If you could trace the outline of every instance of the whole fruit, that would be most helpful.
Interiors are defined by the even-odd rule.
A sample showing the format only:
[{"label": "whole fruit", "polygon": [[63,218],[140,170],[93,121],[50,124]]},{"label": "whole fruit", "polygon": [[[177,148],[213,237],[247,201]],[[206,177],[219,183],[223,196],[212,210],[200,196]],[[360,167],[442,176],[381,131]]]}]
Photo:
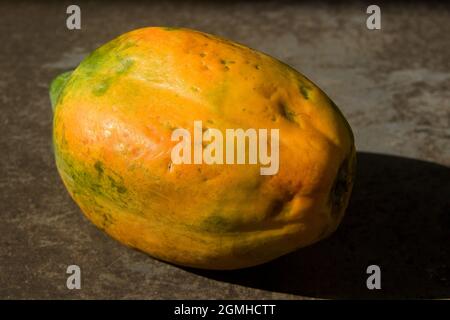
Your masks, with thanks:
[{"label": "whole fruit", "polygon": [[[157,258],[177,264],[208,269],[234,269],[260,264],[317,241],[331,234],[342,220],[350,195],[354,177],[355,149],[351,128],[334,103],[313,83],[291,67],[267,55],[219,37],[188,29],[150,27],[126,33],[99,48],[83,60],[73,72],[64,73],[51,83],[51,98],[54,110],[53,139],[57,168],[67,190],[89,220],[120,242],[143,251]],[[279,171],[273,175],[260,175],[260,166],[252,164],[173,164],[171,152],[176,143],[170,138],[176,128],[192,129],[194,121],[202,121],[205,127],[217,128],[223,132],[229,128],[262,128],[279,130]]]}]

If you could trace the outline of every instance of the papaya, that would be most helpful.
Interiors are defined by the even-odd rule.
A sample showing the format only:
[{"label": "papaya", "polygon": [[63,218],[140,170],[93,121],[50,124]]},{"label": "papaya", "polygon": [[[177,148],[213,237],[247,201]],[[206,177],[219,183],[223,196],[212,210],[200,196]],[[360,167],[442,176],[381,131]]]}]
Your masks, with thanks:
[{"label": "papaya", "polygon": [[[356,158],[353,133],[347,121],[332,100],[310,80],[288,65],[268,55],[238,43],[213,35],[185,28],[148,27],[125,33],[93,51],[74,70],[63,73],[50,83],[50,93],[53,110],[53,144],[57,170],[71,197],[90,221],[113,238],[128,246],[144,252],[159,260],[189,267],[220,270],[244,268],[264,263],[325,238],[334,232],[343,218],[353,186]],[[212,127],[224,133],[227,129],[277,129],[279,168],[275,174],[263,175],[255,163],[173,163],[171,153],[177,142],[172,139],[172,133],[180,127],[194,133],[194,121],[201,121],[204,131]]]}]

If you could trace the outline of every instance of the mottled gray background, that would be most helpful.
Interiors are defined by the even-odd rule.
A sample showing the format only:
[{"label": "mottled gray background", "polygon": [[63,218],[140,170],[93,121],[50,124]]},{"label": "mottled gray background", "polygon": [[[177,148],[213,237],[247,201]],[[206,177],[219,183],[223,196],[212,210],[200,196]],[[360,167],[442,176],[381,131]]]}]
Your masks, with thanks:
[{"label": "mottled gray background", "polygon": [[[82,31],[68,31],[65,26],[67,1],[39,3],[12,1],[1,3],[0,89],[0,298],[145,298],[154,299],[177,298],[288,298],[450,298],[450,92],[450,20],[449,7],[435,3],[401,3],[382,4],[382,31],[368,31],[365,26],[367,3],[336,4],[316,2],[301,4],[264,1],[234,1],[229,4],[214,4],[203,1],[156,3],[103,1],[99,3],[77,1],[82,11]],[[359,156],[358,177],[348,214],[339,230],[329,239],[259,267],[231,272],[209,272],[176,267],[153,259],[113,241],[87,221],[69,197],[56,173],[51,144],[52,115],[48,95],[48,84],[55,75],[77,65],[82,58],[98,46],[128,30],[149,25],[186,26],[227,37],[268,53],[294,66],[323,88],[344,112],[354,130]],[[382,290],[370,291],[365,288],[366,267],[373,263],[380,265],[382,272]],[[66,287],[66,267],[75,263],[82,268],[82,289],[70,291]]]}]

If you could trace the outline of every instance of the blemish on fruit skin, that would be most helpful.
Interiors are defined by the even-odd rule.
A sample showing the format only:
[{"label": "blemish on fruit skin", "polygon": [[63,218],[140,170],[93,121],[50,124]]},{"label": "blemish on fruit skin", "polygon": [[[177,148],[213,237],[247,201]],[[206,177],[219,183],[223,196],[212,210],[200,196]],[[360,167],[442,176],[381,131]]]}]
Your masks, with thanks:
[{"label": "blemish on fruit skin", "polygon": [[260,66],[256,64],[255,66],[254,64],[254,68],[258,70],[260,70]]},{"label": "blemish on fruit skin", "polygon": [[267,209],[266,214],[266,216],[270,218],[275,217],[279,215],[283,212],[284,208],[284,203],[283,201],[279,199],[276,199],[272,201]]},{"label": "blemish on fruit skin", "polygon": [[101,216],[103,220],[101,225],[104,229],[108,229],[115,221],[110,213],[100,210],[97,208],[95,212]]},{"label": "blemish on fruit skin", "polygon": [[282,102],[279,102],[278,107],[279,105],[279,109],[280,115],[286,119],[291,122],[297,123],[296,118],[296,113],[291,110],[286,103]]},{"label": "blemish on fruit skin", "polygon": [[313,88],[308,84],[305,81],[301,80],[300,81],[298,86],[299,88],[299,90],[302,96],[307,100],[310,98],[310,92]]},{"label": "blemish on fruit skin", "polygon": [[300,88],[300,92],[304,98],[308,100],[309,98],[309,92],[307,88],[303,85],[300,85],[299,90]]},{"label": "blemish on fruit skin", "polygon": [[125,186],[120,182],[116,180],[110,176],[108,176],[108,180],[110,181],[111,187],[117,191],[117,192],[121,194],[126,192],[127,190]]},{"label": "blemish on fruit skin", "polygon": [[108,78],[97,85],[93,88],[92,93],[96,96],[100,96],[106,93],[110,86],[111,86],[113,78]]},{"label": "blemish on fruit skin", "polygon": [[341,165],[339,169],[332,187],[330,195],[330,201],[333,207],[332,214],[336,215],[340,213],[342,204],[343,206],[343,200],[345,196],[349,190],[351,184],[350,179],[351,179],[349,169],[348,171],[349,163],[349,159],[345,159]]},{"label": "blemish on fruit skin", "polygon": [[104,170],[103,163],[100,161],[96,161],[94,165],[94,167],[98,173],[99,176],[101,177],[103,174]]},{"label": "blemish on fruit skin", "polygon": [[201,225],[203,231],[217,233],[224,233],[233,230],[233,226],[230,222],[230,221],[223,217],[219,215],[212,215],[203,220],[203,221]]},{"label": "blemish on fruit skin", "polygon": [[69,188],[76,195],[81,196],[85,199],[92,199],[93,202],[98,197],[116,202],[120,207],[129,208],[132,203],[123,182],[123,178],[113,171],[105,167],[104,163],[98,160],[92,165],[87,165],[82,162],[73,159],[71,155],[60,149],[58,143],[55,146],[55,153],[57,166]]},{"label": "blemish on fruit skin", "polygon": [[120,61],[119,65],[116,70],[116,74],[119,75],[125,74],[131,68],[134,63],[134,60],[128,58],[124,58],[118,57],[118,58]]}]

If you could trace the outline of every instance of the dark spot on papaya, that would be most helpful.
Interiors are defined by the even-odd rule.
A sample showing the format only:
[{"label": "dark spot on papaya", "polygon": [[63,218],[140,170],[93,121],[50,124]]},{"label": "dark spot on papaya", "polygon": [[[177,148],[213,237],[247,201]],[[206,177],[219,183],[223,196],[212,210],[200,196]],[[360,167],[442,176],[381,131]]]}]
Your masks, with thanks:
[{"label": "dark spot on papaya", "polygon": [[206,55],[206,54],[202,52],[201,54],[200,52],[200,57],[205,57]]},{"label": "dark spot on papaya", "polygon": [[309,98],[309,93],[311,89],[312,91],[312,87],[303,81],[300,81],[299,86],[299,90],[301,94],[304,98],[308,100]]},{"label": "dark spot on papaya", "polygon": [[300,86],[300,91],[302,95],[305,99],[309,99],[309,95],[308,91],[304,86]]},{"label": "dark spot on papaya", "polygon": [[349,165],[349,158],[346,158],[343,162],[339,168],[333,185],[331,189],[330,197],[330,201],[332,208],[331,212],[333,216],[337,217],[341,212],[342,207],[349,191],[353,178],[353,174],[354,170]]},{"label": "dark spot on papaya", "polygon": [[100,177],[103,175],[104,170],[103,163],[100,161],[96,161],[94,165],[94,169],[95,168],[97,172]]},{"label": "dark spot on papaya", "polygon": [[217,233],[226,232],[232,231],[234,229],[233,224],[230,223],[230,221],[223,217],[219,215],[212,215],[203,220],[202,225],[202,230],[209,232]]},{"label": "dark spot on papaya", "polygon": [[225,68],[225,71],[228,71],[230,68],[227,66],[225,66],[224,70]]},{"label": "dark spot on papaya", "polygon": [[115,189],[118,193],[122,194],[126,192],[127,190],[126,188],[121,181],[117,181],[119,180],[113,178],[110,176],[108,176],[108,180],[110,181],[111,188]]},{"label": "dark spot on papaya", "polygon": [[100,223],[99,227],[103,230],[105,230],[109,228],[115,221],[115,220],[110,212],[108,208],[105,207],[98,203],[98,202],[95,198],[91,198],[83,196],[78,196],[77,198],[83,203],[88,203],[90,208],[90,211],[95,215],[99,217],[100,219],[99,223]]},{"label": "dark spot on papaya", "polygon": [[272,201],[266,211],[266,216],[270,218],[271,217],[275,217],[279,215],[283,211],[284,207],[284,203],[283,201],[279,199],[276,199]]},{"label": "dark spot on papaya", "polygon": [[285,103],[281,101],[278,105],[279,107],[279,112],[281,116],[291,122],[297,123],[296,120],[296,113],[291,110],[286,103]]},{"label": "dark spot on papaya", "polygon": [[260,66],[256,64],[255,66],[254,64],[254,68],[258,70],[260,70]]},{"label": "dark spot on papaya", "polygon": [[108,229],[111,224],[113,224],[113,222],[112,215],[106,212],[102,211],[96,211],[96,213],[102,217],[102,226],[104,229]]}]

